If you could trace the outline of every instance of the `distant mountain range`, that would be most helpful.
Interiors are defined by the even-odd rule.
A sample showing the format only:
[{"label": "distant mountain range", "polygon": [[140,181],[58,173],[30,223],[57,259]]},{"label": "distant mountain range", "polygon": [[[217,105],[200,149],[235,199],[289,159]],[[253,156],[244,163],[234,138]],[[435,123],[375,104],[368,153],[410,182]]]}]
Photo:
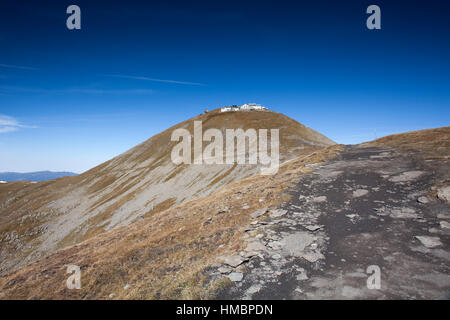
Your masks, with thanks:
[{"label": "distant mountain range", "polygon": [[41,171],[38,172],[21,173],[13,172],[0,172],[0,181],[8,181],[6,182],[13,181],[45,181],[54,179],[66,176],[74,176],[78,174],[71,172],[63,172]]}]

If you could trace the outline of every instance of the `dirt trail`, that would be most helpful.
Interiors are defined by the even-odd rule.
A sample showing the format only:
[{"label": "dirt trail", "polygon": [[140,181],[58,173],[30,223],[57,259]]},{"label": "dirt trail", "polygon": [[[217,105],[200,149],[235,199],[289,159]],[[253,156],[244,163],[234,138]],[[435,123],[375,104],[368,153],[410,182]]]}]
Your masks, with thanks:
[{"label": "dirt trail", "polygon": [[[292,200],[276,210],[255,213],[253,222],[246,231],[247,249],[212,272],[213,277],[228,276],[234,284],[223,290],[217,298],[224,299],[450,299],[450,205],[429,195],[430,191],[437,181],[444,181],[448,178],[450,170],[448,161],[437,160],[423,160],[417,153],[400,153],[387,149],[348,146],[339,158],[316,166],[311,174],[306,175],[292,191]],[[367,284],[369,266],[380,267],[381,289],[368,289]]]}]

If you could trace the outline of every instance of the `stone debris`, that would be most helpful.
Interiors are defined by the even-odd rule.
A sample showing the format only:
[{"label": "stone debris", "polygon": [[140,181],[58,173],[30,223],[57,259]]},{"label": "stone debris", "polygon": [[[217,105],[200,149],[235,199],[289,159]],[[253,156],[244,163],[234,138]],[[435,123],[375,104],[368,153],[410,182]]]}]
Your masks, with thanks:
[{"label": "stone debris", "polygon": [[285,244],[279,241],[271,241],[266,245],[269,247],[273,249],[273,250],[277,250],[281,249],[284,245]]},{"label": "stone debris", "polygon": [[438,198],[444,201],[446,201],[450,203],[450,186],[448,186],[438,189],[437,194]]},{"label": "stone debris", "polygon": [[368,194],[369,192],[368,190],[362,189],[356,189],[358,190],[353,191],[353,198],[356,198],[361,197]]},{"label": "stone debris", "polygon": [[238,282],[242,280],[243,278],[243,273],[241,272],[233,272],[231,273],[227,276],[230,280],[234,282]]},{"label": "stone debris", "polygon": [[313,263],[321,259],[323,259],[325,258],[324,255],[319,252],[307,252],[302,254],[302,258],[303,258],[308,261],[312,263]]},{"label": "stone debris", "polygon": [[426,204],[430,202],[429,198],[424,196],[422,196],[417,199],[417,200],[419,203]]},{"label": "stone debris", "polygon": [[388,179],[392,182],[406,182],[414,180],[418,178],[425,173],[422,171],[409,171],[393,177],[390,179]]},{"label": "stone debris", "polygon": [[446,229],[450,229],[450,223],[446,221],[440,221],[440,224],[441,228]]},{"label": "stone debris", "polygon": [[257,241],[253,241],[249,243],[245,249],[247,251],[264,251],[266,248],[261,242]]},{"label": "stone debris", "polygon": [[327,197],[325,196],[317,196],[319,197],[314,197],[312,200],[312,202],[319,203],[325,202],[327,201]]},{"label": "stone debris", "polygon": [[419,217],[418,213],[417,215],[414,209],[410,208],[402,208],[398,209],[395,209],[391,210],[391,214],[389,215],[393,218],[406,219],[415,219],[419,218]]},{"label": "stone debris", "polygon": [[348,217],[352,222],[355,222],[358,217],[358,215],[356,214],[348,214],[344,216]]},{"label": "stone debris", "polygon": [[245,258],[244,258],[239,255],[232,255],[234,256],[230,256],[223,259],[224,263],[232,267],[236,267],[249,260]]},{"label": "stone debris", "polygon": [[278,217],[284,216],[287,212],[287,210],[281,209],[274,209],[276,210],[271,210],[271,217],[277,218]]},{"label": "stone debris", "polygon": [[298,268],[297,270],[299,273],[296,277],[297,280],[299,281],[303,281],[309,279],[307,275],[306,270],[302,268]]},{"label": "stone debris", "polygon": [[320,225],[307,225],[309,226],[305,226],[306,229],[312,232],[316,231],[322,228]]},{"label": "stone debris", "polygon": [[245,258],[249,259],[255,256],[259,256],[261,254],[260,252],[252,251],[246,251],[242,253],[241,252],[241,256],[245,257]]},{"label": "stone debris", "polygon": [[126,290],[128,290],[130,287],[130,285],[128,284],[126,284],[123,289]]},{"label": "stone debris", "polygon": [[261,216],[267,212],[267,206],[266,208],[262,208],[252,213],[251,216],[253,218],[257,218]]},{"label": "stone debris", "polygon": [[260,287],[262,286],[257,284],[252,286],[246,291],[246,293],[251,295],[260,291],[262,287]]},{"label": "stone debris", "polygon": [[218,270],[221,274],[229,274],[233,269],[227,266],[221,266],[223,267],[219,267]]},{"label": "stone debris", "polygon": [[415,236],[415,238],[419,240],[425,247],[430,248],[434,248],[442,245],[442,243],[439,238],[440,237],[422,236]]},{"label": "stone debris", "polygon": [[306,247],[313,243],[315,239],[309,232],[298,232],[291,234],[286,237],[283,239],[285,244],[284,249],[286,253],[292,256],[302,257],[303,254]]}]

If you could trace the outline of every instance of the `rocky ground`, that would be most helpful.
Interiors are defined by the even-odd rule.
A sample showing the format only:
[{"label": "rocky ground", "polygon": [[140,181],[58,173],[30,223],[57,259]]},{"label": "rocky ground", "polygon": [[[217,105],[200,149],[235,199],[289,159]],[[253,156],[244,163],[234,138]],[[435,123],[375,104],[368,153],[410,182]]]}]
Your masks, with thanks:
[{"label": "rocky ground", "polygon": [[[450,169],[448,160],[436,159],[425,160],[418,154],[371,147],[348,146],[338,159],[315,165],[313,172],[304,176],[296,187],[291,191],[292,200],[278,208],[264,208],[254,212],[251,224],[246,228],[244,237],[248,247],[234,255],[221,257],[210,271],[211,280],[226,276],[232,281],[232,285],[223,289],[216,298],[223,299],[450,299],[450,222],[449,189],[438,185],[448,182]],[[380,268],[380,289],[368,287],[367,282],[373,283],[373,271]]]}]

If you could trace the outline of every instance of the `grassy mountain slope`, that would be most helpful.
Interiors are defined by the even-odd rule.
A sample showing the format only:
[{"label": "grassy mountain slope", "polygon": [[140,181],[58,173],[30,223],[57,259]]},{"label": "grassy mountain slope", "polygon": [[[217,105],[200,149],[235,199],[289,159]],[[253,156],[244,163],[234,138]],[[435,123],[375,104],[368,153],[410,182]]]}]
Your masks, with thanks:
[{"label": "grassy mountain slope", "polygon": [[167,209],[210,194],[221,187],[259,172],[259,165],[176,165],[172,163],[170,155],[172,148],[176,143],[170,141],[171,133],[178,128],[186,128],[192,133],[194,120],[202,121],[204,131],[210,128],[215,128],[223,131],[228,128],[280,129],[280,161],[284,161],[319,150],[334,143],[323,135],[281,114],[269,111],[249,112],[234,112],[222,113],[215,110],[183,122],[156,135],[126,152],[80,175],[32,184],[24,182],[11,183],[0,185],[0,273],[12,269],[62,248],[79,242],[117,227],[125,226],[135,221],[149,217]]}]

